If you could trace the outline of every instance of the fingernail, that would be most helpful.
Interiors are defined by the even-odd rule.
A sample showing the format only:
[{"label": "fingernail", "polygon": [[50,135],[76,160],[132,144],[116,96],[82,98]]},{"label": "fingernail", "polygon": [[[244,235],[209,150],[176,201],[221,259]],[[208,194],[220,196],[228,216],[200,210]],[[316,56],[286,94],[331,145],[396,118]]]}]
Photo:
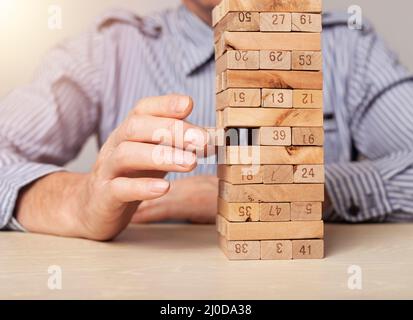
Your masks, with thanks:
[{"label": "fingernail", "polygon": [[152,193],[164,193],[169,187],[169,183],[168,181],[160,180],[159,181],[155,181],[151,182],[150,189]]},{"label": "fingernail", "polygon": [[190,99],[189,101],[189,97],[185,96],[181,96],[183,97],[180,97],[175,107],[175,112],[177,113],[181,113],[185,112],[189,105]]},{"label": "fingernail", "polygon": [[199,129],[192,128],[187,130],[184,136],[184,142],[196,148],[204,148],[205,146],[208,142],[208,136],[200,129]]}]

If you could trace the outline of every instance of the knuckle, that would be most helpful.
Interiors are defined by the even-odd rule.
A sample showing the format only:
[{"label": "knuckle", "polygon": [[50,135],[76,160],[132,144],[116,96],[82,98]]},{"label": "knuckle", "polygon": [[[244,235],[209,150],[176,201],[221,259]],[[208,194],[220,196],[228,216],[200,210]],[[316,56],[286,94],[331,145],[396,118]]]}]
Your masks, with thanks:
[{"label": "knuckle", "polygon": [[114,153],[114,159],[115,163],[121,165],[125,164],[125,162],[128,156],[129,146],[130,145],[126,142],[121,142],[117,147],[115,152]]},{"label": "knuckle", "polygon": [[134,140],[139,137],[139,130],[141,129],[145,122],[145,117],[143,116],[133,116],[128,119],[124,124],[123,133],[124,138],[127,140]]}]

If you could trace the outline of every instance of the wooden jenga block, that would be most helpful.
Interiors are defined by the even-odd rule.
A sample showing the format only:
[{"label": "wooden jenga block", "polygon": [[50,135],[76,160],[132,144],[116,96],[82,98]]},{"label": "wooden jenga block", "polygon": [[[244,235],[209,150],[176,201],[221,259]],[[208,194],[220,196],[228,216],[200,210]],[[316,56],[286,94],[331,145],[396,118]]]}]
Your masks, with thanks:
[{"label": "wooden jenga block", "polygon": [[215,80],[216,93],[218,93],[222,91],[223,91],[223,87],[222,78],[223,80],[222,74],[218,74],[220,75],[216,75]]},{"label": "wooden jenga block", "polygon": [[229,203],[219,197],[218,202],[218,212],[229,221],[236,222],[260,221],[260,208],[259,204],[255,203]]},{"label": "wooden jenga block", "polygon": [[267,70],[228,70],[223,73],[223,89],[234,88],[244,88],[242,87],[254,88],[288,89],[292,88],[297,89],[322,89],[323,83],[321,72],[305,71],[289,71]]},{"label": "wooden jenga block", "polygon": [[321,35],[318,33],[302,33],[282,32],[278,33],[260,32],[224,32],[216,43],[216,60],[228,50],[268,50],[291,51],[321,51]]},{"label": "wooden jenga block", "polygon": [[237,203],[264,202],[268,203],[279,202],[298,202],[302,201],[309,202],[324,202],[324,185],[320,184],[293,184],[271,185],[232,185],[223,181],[221,181],[219,185],[219,196],[226,201],[232,203]]},{"label": "wooden jenga block", "polygon": [[261,89],[242,89],[229,89],[217,94],[216,101],[216,106],[217,110],[222,110],[228,107],[261,107]]},{"label": "wooden jenga block", "polygon": [[292,128],[292,144],[298,146],[322,146],[324,143],[324,130],[321,126],[320,128]]},{"label": "wooden jenga block", "polygon": [[294,181],[293,165],[264,165],[261,170],[262,174],[263,182],[265,184],[287,184],[295,182]]},{"label": "wooden jenga block", "polygon": [[257,12],[253,12],[243,11],[241,12],[234,12],[228,13],[214,29],[215,43],[219,39],[222,33],[226,31],[260,31],[260,14]]},{"label": "wooden jenga block", "polygon": [[[217,172],[219,179],[223,180],[232,184],[261,184],[263,181],[262,173],[262,169],[259,165],[253,166],[242,166],[238,165],[234,166],[219,164]],[[292,167],[291,170],[292,173]]]},{"label": "wooden jenga block", "polygon": [[228,108],[223,111],[223,125],[226,127],[239,127],[244,128],[267,127],[323,127],[323,113],[321,109],[314,110],[306,109],[281,109],[259,108],[256,109],[252,108]]},{"label": "wooden jenga block", "polygon": [[288,32],[292,31],[292,18],[291,13],[287,13],[283,12],[282,13],[270,12],[260,13],[260,31],[265,32]]},{"label": "wooden jenga block", "polygon": [[293,259],[324,259],[324,240],[318,239],[316,240],[292,240]]},{"label": "wooden jenga block", "polygon": [[277,222],[230,222],[221,216],[221,223],[222,227],[220,229],[222,236],[231,241],[248,241],[271,240],[275,239],[280,240],[307,239],[321,239],[324,235],[324,225],[322,221],[299,221]]},{"label": "wooden jenga block", "polygon": [[292,70],[318,71],[322,70],[322,53],[319,51],[293,51],[292,54]]},{"label": "wooden jenga block", "polygon": [[260,241],[229,241],[220,235],[219,240],[220,246],[222,250],[229,260],[260,260],[261,256],[261,245]]},{"label": "wooden jenga block", "polygon": [[261,260],[290,260],[293,258],[292,249],[292,241],[288,240],[281,240],[277,241],[261,241]]},{"label": "wooden jenga block", "polygon": [[294,108],[311,109],[322,109],[323,107],[323,91],[321,90],[293,90],[293,106]]},{"label": "wooden jenga block", "polygon": [[297,147],[293,146],[289,147],[265,146],[250,146],[252,147],[244,146],[229,146],[224,148],[225,152],[224,153],[225,159],[221,159],[230,165],[243,165],[260,164],[264,165],[277,164],[284,165],[300,163],[305,164],[324,164],[324,151],[322,147]]},{"label": "wooden jenga block", "polygon": [[291,51],[283,51],[267,50],[263,50],[259,52],[259,69],[268,70],[291,70],[292,66],[292,56]]},{"label": "wooden jenga block", "polygon": [[220,74],[227,70],[258,70],[260,66],[260,55],[259,51],[230,50],[228,51],[216,61],[216,73]]},{"label": "wooden jenga block", "polygon": [[266,222],[273,222],[290,221],[291,219],[291,212],[290,203],[261,203],[260,205],[259,203],[260,209],[260,216],[259,221]]},{"label": "wooden jenga block", "polygon": [[322,203],[320,202],[294,202],[292,203],[291,204],[291,220],[294,221],[314,221],[321,220],[322,218]]},{"label": "wooden jenga block", "polygon": [[292,108],[293,104],[293,90],[285,89],[262,89],[262,107],[267,108]]},{"label": "wooden jenga block", "polygon": [[292,141],[291,134],[291,127],[263,127],[258,130],[258,134],[255,135],[253,141],[253,145],[272,146],[290,146]]},{"label": "wooden jenga block", "polygon": [[223,0],[219,5],[214,8],[213,13],[213,26],[215,26],[226,16],[228,12],[248,11],[257,12],[285,12],[320,13],[322,10],[322,0],[269,0]]},{"label": "wooden jenga block", "polygon": [[324,165],[298,165],[294,166],[294,183],[324,183],[325,181]]},{"label": "wooden jenga block", "polygon": [[299,32],[304,32],[321,33],[322,29],[322,18],[321,14],[299,13],[292,13],[292,31]]}]

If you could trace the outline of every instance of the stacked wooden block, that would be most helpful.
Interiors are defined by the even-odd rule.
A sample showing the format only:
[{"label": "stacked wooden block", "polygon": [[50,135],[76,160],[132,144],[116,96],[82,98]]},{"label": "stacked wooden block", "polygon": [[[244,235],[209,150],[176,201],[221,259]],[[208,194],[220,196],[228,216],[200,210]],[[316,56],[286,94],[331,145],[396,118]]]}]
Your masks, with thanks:
[{"label": "stacked wooden block", "polygon": [[246,144],[226,143],[221,147],[218,174],[220,179],[218,229],[220,236],[220,245],[229,258],[238,260],[319,259],[324,257],[324,227],[322,219],[322,204],[324,200],[323,107],[323,91],[321,40],[322,22],[321,14],[322,6],[321,0],[224,0],[213,11],[214,18],[217,82],[217,127],[226,131],[247,132]]}]

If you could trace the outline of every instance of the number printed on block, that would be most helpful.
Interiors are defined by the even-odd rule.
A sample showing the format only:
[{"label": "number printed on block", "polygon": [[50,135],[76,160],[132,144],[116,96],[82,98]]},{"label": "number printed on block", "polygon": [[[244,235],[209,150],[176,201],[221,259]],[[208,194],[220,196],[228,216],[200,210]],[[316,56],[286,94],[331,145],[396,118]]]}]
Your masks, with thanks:
[{"label": "number printed on block", "polygon": [[324,129],[322,128],[292,128],[292,144],[296,146],[322,146],[324,143]]},{"label": "number printed on block", "polygon": [[259,129],[259,145],[268,146],[290,146],[292,141],[291,134],[291,127],[264,127]]},{"label": "number printed on block", "polygon": [[324,241],[320,239],[316,240],[293,240],[292,243],[293,255],[293,259],[322,259],[324,256]]},{"label": "number printed on block", "polygon": [[266,184],[286,184],[293,183],[294,179],[293,178],[294,173],[293,172],[293,166],[291,165],[263,165],[261,171],[262,171],[263,183]]},{"label": "number printed on block", "polygon": [[268,12],[260,14],[260,31],[265,32],[290,32],[292,29],[292,18],[291,13],[277,13]]},{"label": "number printed on block", "polygon": [[216,99],[216,106],[217,110],[222,110],[228,107],[261,107],[261,89],[229,89],[225,91],[217,94]]},{"label": "number printed on block", "polygon": [[291,213],[290,204],[288,203],[261,203],[260,206],[260,221],[265,222],[290,221],[291,219]]},{"label": "number printed on block", "polygon": [[262,106],[266,108],[292,108],[293,104],[293,90],[285,89],[262,89]]},{"label": "number printed on block", "polygon": [[324,165],[296,165],[298,166],[294,166],[294,183],[324,183],[325,181]]},{"label": "number printed on block", "polygon": [[298,32],[302,32],[321,33],[322,29],[322,18],[321,14],[299,13],[292,13],[292,31]]},{"label": "number printed on block", "polygon": [[259,51],[231,50],[226,53],[227,57],[228,69],[235,69],[246,70],[244,69],[254,70],[259,69]]},{"label": "number printed on block", "polygon": [[319,51],[293,51],[292,54],[292,70],[296,70],[317,71],[322,70],[322,53]]},{"label": "number printed on block", "polygon": [[259,57],[260,63],[260,69],[273,70],[291,70],[291,51],[286,51],[266,50],[262,50]]},{"label": "number printed on block", "polygon": [[322,219],[322,203],[320,202],[295,202],[291,203],[291,220],[294,221],[317,221]]},{"label": "number printed on block", "polygon": [[227,241],[224,237],[220,237],[220,245],[224,252],[230,260],[260,260],[261,256],[261,246],[260,241]]},{"label": "number printed on block", "polygon": [[229,221],[236,222],[259,221],[260,217],[260,209],[259,204],[251,203],[229,203],[219,197],[218,202],[218,212],[223,216]]},{"label": "number printed on block", "polygon": [[232,166],[221,164],[218,167],[218,177],[222,180],[226,181],[232,184],[259,184],[263,182],[262,173],[262,168],[256,164],[255,166],[249,165],[248,166],[236,165]]},{"label": "number printed on block", "polygon": [[292,241],[288,240],[283,240],[279,241],[261,241],[261,259],[264,260],[291,260],[292,258]]},{"label": "number printed on block", "polygon": [[323,107],[323,91],[321,90],[293,90],[293,107],[295,108],[306,109],[322,109]]}]

